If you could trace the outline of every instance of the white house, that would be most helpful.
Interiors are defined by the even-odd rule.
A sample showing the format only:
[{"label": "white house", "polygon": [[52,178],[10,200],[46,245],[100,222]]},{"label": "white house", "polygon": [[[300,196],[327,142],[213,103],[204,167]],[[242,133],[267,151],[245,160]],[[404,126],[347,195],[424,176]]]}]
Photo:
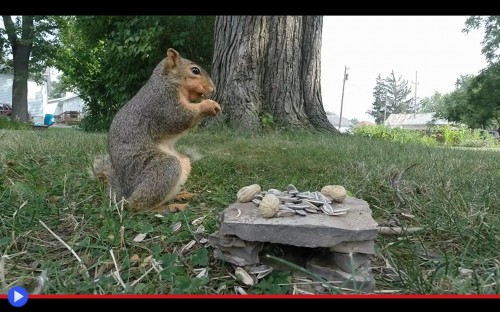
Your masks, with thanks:
[{"label": "white house", "polygon": [[432,126],[453,125],[446,120],[440,119],[434,119],[434,113],[421,113],[419,114],[390,114],[386,120],[384,124],[385,125],[392,128],[410,129],[417,130],[425,130]]},{"label": "white house", "polygon": [[65,96],[63,98],[49,99],[47,106],[46,113],[51,114],[58,115],[66,112],[73,111],[77,112],[82,113],[85,105],[84,101],[76,94],[70,92],[66,92]]},{"label": "white house", "polygon": [[66,92],[65,96],[62,98],[51,99],[48,101],[47,108],[45,111],[48,114],[52,114],[56,116],[56,122],[64,122],[69,113],[73,113],[70,115],[75,116],[72,114],[76,112],[79,120],[82,116],[83,112],[85,103],[78,95],[70,92]]},{"label": "white house", "polygon": [[[353,127],[353,123],[349,120],[343,117],[342,116],[342,120],[341,124],[340,122],[340,116],[336,114],[329,114],[331,115],[327,115],[327,117],[330,123],[338,130],[343,133],[347,132]],[[340,124],[340,128],[339,127],[339,122]]]},{"label": "white house", "polygon": [[[28,80],[28,112],[32,118],[39,116],[43,117],[45,113],[44,110],[47,104],[48,100],[48,96],[47,87],[46,83],[38,84],[32,80]],[[13,74],[0,73],[0,102],[3,103],[12,104],[12,96]]]},{"label": "white house", "polygon": [[[48,91],[47,82],[39,84],[32,80],[28,80],[28,112],[32,121],[44,123],[45,114],[52,114],[56,116],[71,112],[77,112],[81,116],[84,106],[83,100],[76,93],[67,92],[63,98],[52,99],[48,100]],[[6,74],[0,73],[0,103],[12,104],[12,96],[13,74]]]}]

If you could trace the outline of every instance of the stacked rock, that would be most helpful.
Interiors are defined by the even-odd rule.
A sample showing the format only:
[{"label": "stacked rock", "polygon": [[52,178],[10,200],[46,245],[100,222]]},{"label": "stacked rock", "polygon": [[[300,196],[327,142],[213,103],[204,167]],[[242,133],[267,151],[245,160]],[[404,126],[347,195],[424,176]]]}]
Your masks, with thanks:
[{"label": "stacked rock", "polygon": [[[209,237],[210,244],[215,248],[214,256],[237,266],[251,266],[260,264],[259,254],[263,248],[263,244],[281,244],[299,247],[314,248],[316,256],[305,261],[305,268],[339,287],[358,290],[364,292],[372,292],[375,288],[375,281],[371,273],[370,261],[374,253],[375,240],[377,236],[377,225],[367,202],[347,195],[345,188],[339,185],[327,185],[319,191],[300,191],[291,183],[284,192],[273,188],[263,192],[258,183],[242,188],[237,195],[237,201],[223,211],[221,217],[221,228]],[[321,248],[321,252],[317,252],[316,248]]]}]

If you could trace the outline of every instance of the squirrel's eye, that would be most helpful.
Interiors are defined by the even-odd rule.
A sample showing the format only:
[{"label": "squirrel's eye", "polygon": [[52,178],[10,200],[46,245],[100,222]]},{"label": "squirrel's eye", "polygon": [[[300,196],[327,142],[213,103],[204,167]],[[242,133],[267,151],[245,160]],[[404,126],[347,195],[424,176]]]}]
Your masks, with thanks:
[{"label": "squirrel's eye", "polygon": [[192,68],[191,69],[192,73],[196,75],[200,75],[200,73],[201,73],[199,68],[198,67],[194,67]]}]

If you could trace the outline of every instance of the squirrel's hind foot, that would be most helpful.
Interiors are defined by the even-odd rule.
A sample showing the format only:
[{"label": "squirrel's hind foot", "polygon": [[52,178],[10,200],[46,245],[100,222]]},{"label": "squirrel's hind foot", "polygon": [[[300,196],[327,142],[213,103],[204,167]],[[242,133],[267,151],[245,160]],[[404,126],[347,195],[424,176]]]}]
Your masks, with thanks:
[{"label": "squirrel's hind foot", "polygon": [[187,191],[181,191],[180,193],[175,196],[175,200],[189,200],[193,198],[194,196],[194,194]]},{"label": "squirrel's hind foot", "polygon": [[185,211],[189,206],[189,204],[185,203],[174,203],[163,206],[155,210],[163,214],[165,214],[176,213]]}]

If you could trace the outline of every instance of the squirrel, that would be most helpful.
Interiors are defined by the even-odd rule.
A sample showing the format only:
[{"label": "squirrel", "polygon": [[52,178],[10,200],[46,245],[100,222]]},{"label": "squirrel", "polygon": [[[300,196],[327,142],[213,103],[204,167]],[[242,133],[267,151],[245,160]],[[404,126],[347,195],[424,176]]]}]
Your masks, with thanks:
[{"label": "squirrel", "polygon": [[[135,95],[115,115],[110,126],[108,135],[109,167],[101,172],[100,180],[109,180],[109,186],[117,201],[124,198],[132,211],[162,211],[177,212],[185,210],[188,204],[165,204],[175,198],[187,199],[191,197],[189,193],[183,195],[180,191],[191,172],[191,162],[188,156],[180,154],[175,148],[175,143],[191,129],[199,124],[205,117],[217,115],[221,110],[220,104],[208,98],[214,93],[216,88],[210,76],[202,67],[191,61],[181,57],[176,50],[169,48],[164,59],[157,64],[149,79]],[[93,163],[103,167],[102,160]]]}]

